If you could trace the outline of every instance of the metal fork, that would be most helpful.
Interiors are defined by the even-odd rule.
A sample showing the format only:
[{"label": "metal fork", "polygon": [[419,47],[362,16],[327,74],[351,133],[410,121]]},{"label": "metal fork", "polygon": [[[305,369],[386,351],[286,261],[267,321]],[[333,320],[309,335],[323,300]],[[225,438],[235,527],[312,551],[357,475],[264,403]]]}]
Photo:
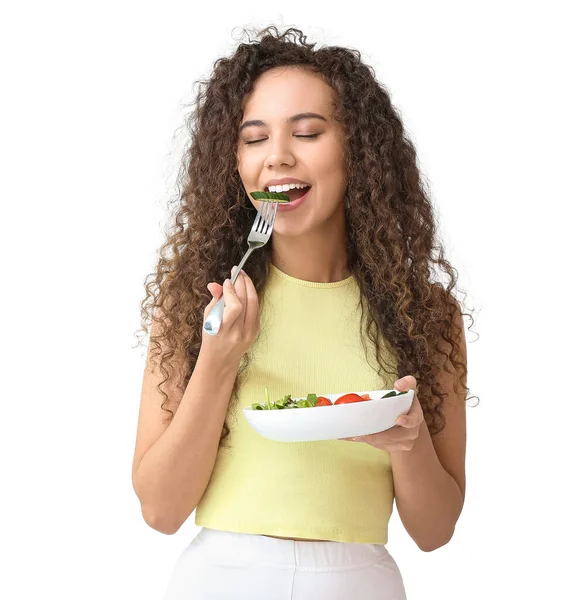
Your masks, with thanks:
[{"label": "metal fork", "polygon": [[[245,263],[253,251],[265,245],[269,239],[273,230],[278,206],[279,202],[268,202],[264,201],[261,205],[247,240],[249,248],[231,278],[233,285]],[[204,332],[212,336],[217,335],[221,325],[225,304],[223,295],[216,303],[213,307],[204,323],[203,328]]]}]

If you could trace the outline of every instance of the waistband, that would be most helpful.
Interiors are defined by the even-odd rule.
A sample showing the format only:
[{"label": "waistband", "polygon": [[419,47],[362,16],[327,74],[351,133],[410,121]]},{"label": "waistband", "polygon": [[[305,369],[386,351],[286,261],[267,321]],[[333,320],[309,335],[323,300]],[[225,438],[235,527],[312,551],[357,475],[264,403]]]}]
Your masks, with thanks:
[{"label": "waistband", "polygon": [[279,539],[261,535],[202,528],[190,544],[191,549],[201,551],[206,561],[218,564],[254,564],[258,566],[272,566],[278,568],[295,567],[299,570],[345,570],[364,567],[386,558],[392,560],[387,548],[380,544],[371,544],[325,541],[302,541]]}]

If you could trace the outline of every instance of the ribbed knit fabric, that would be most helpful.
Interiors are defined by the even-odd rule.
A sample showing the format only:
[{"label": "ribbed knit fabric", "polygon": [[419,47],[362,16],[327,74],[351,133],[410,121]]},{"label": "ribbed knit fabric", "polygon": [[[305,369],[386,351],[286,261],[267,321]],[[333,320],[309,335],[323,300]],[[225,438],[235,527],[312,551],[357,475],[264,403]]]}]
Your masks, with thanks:
[{"label": "ribbed knit fabric", "polygon": [[[393,480],[388,453],[364,443],[337,440],[288,443],[271,441],[257,434],[244,419],[241,409],[255,402],[265,402],[265,385],[273,401],[288,394],[301,398],[309,393],[334,394],[365,390],[391,389],[397,376],[383,379],[378,374],[374,346],[365,335],[367,355],[362,344],[358,285],[353,276],[335,283],[316,283],[293,278],[272,266],[262,307],[260,334],[250,353],[251,359],[240,391],[233,418],[229,420],[231,448],[220,448],[209,484],[196,512],[195,523],[200,526],[237,532],[349,542],[386,544],[388,536],[388,524],[393,504]],[[396,365],[396,356],[387,354]]]}]

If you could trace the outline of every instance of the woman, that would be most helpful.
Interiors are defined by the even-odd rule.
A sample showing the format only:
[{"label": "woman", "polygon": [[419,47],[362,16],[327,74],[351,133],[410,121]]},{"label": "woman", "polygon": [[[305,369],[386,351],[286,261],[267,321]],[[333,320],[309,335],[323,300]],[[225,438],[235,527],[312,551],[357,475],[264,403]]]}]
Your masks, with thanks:
[{"label": "woman", "polygon": [[[451,292],[455,284],[454,271],[436,242],[434,214],[419,177],[415,151],[387,94],[356,51],[338,47],[315,49],[297,29],[280,33],[271,26],[261,32],[259,41],[239,45],[233,56],[216,61],[211,79],[199,90],[191,123],[192,142],[184,164],[179,207],[142,307],[145,331],[148,303],[155,312],[143,384],[132,479],[146,523],[160,532],[174,534],[196,507],[196,524],[203,527],[181,556],[171,578],[165,600],[223,598],[287,599],[406,598],[400,571],[385,547],[393,500],[407,532],[424,552],[448,543],[463,506],[465,489],[465,404],[467,367],[462,313]],[[273,398],[391,388],[400,390],[416,390],[411,408],[391,429],[368,436],[308,443],[277,443],[261,437],[245,423],[240,409],[262,399],[267,386]],[[241,259],[259,203],[249,193],[293,182],[292,205],[279,210],[270,242],[254,252],[233,287],[227,275]],[[226,303],[221,330],[215,337],[202,332],[203,321],[222,294]],[[433,263],[445,269],[451,279],[448,288],[429,280]]]}]

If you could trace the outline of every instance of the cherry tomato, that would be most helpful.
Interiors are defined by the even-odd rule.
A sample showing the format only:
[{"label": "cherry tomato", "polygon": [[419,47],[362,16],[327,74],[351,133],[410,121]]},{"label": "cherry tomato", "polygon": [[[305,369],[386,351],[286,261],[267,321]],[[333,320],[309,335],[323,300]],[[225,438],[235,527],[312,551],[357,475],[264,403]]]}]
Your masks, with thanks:
[{"label": "cherry tomato", "polygon": [[366,399],[359,395],[354,393],[350,393],[342,396],[335,401],[334,403],[335,405],[349,403],[364,401],[366,401]]},{"label": "cherry tomato", "polygon": [[316,406],[327,406],[332,405],[332,403],[329,399],[325,397],[319,396],[317,400],[317,402]]}]

